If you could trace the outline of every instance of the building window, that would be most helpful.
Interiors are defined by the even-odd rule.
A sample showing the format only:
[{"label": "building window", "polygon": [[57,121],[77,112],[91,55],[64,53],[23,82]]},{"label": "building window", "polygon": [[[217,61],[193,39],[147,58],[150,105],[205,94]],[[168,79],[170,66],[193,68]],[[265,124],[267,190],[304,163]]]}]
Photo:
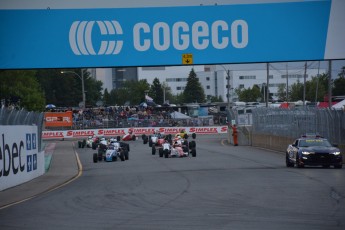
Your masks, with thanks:
[{"label": "building window", "polygon": [[210,86],[208,85],[207,84],[206,89],[210,89]]},{"label": "building window", "polygon": [[240,84],[239,87],[240,89],[244,88],[244,84]]},{"label": "building window", "polygon": [[[290,74],[289,73],[288,78],[298,78],[296,79],[302,78],[305,76],[301,74]],[[287,75],[285,74],[286,75],[281,75],[281,79],[282,77],[283,79],[286,78]],[[308,78],[308,74],[307,73],[306,78]]]},{"label": "building window", "polygon": [[256,79],[256,76],[254,75],[249,75],[245,76],[239,76],[240,81],[241,80],[248,79]]},{"label": "building window", "polygon": [[206,80],[209,81],[210,81],[210,77],[206,77]]}]

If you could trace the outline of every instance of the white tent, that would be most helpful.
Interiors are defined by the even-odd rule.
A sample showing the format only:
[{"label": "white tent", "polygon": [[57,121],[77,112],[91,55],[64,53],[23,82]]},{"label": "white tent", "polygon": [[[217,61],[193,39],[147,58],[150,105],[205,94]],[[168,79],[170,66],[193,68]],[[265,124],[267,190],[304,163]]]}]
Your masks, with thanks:
[{"label": "white tent", "polygon": [[172,119],[187,119],[191,118],[191,117],[179,112],[175,111],[176,112],[173,112],[170,114]]},{"label": "white tent", "polygon": [[332,108],[337,109],[344,109],[345,103],[345,99],[341,101],[332,106]]}]

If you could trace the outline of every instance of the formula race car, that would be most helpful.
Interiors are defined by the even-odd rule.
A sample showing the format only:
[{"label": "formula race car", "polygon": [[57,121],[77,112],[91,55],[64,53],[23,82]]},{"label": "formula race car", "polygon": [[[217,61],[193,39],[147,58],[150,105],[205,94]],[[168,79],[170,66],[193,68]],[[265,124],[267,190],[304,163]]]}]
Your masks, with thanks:
[{"label": "formula race car", "polygon": [[118,157],[121,161],[129,160],[129,146],[127,143],[119,142],[115,139],[113,138],[109,140],[109,144],[104,138],[102,138],[98,147],[98,152],[93,154],[93,162],[96,163],[103,160],[107,162],[117,161]]},{"label": "formula race car", "polygon": [[163,150],[162,146],[167,140],[167,142],[171,142],[172,135],[171,137],[170,133],[169,135],[163,135],[160,133],[156,131],[152,136],[146,137],[146,143],[144,137],[144,144],[146,144],[148,140],[149,146],[150,148],[151,146],[151,151],[152,155],[155,155],[157,151],[159,152],[159,156],[163,156]]},{"label": "formula race car", "polygon": [[337,147],[332,146],[327,139],[322,137],[318,135],[309,134],[295,140],[293,144],[289,145],[286,151],[286,167],[294,167],[295,165],[299,168],[303,167],[307,165],[314,166],[321,166],[328,169],[331,165],[335,168],[342,168],[342,155],[340,151]]},{"label": "formula race car", "polygon": [[[159,153],[160,157],[166,157],[164,158],[175,157],[187,157],[191,155],[193,156],[191,157],[196,157],[196,153],[195,142],[189,142],[178,135],[173,141],[172,143],[166,140],[164,142],[162,145],[162,152]],[[190,144],[193,143],[195,144]]]},{"label": "formula race car", "polygon": [[[132,131],[128,131],[130,132],[126,134],[122,137],[122,141],[134,141],[136,140],[136,136],[132,134]],[[117,140],[120,141],[120,136],[119,137],[118,135]]]}]

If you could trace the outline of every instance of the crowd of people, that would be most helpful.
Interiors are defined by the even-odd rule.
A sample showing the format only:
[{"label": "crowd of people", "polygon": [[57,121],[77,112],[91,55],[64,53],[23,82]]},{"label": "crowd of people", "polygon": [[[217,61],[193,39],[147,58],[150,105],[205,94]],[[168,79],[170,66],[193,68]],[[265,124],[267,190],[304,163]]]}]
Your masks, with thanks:
[{"label": "crowd of people", "polygon": [[171,116],[171,113],[174,112],[173,108],[168,107],[164,108],[162,107],[158,109],[153,107],[127,106],[113,106],[109,107],[87,108],[83,110],[79,109],[65,108],[55,108],[49,111],[55,112],[73,110],[73,125],[72,129],[102,128],[115,128],[138,127],[155,127],[192,126],[206,126],[222,124],[226,124],[226,117],[223,115],[211,115],[206,117],[200,118],[177,119]]}]

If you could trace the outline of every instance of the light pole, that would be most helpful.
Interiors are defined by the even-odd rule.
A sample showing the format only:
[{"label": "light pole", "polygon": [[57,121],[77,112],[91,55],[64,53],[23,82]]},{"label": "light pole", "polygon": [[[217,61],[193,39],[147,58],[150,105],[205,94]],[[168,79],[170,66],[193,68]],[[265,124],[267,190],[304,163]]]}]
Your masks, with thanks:
[{"label": "light pole", "polygon": [[61,71],[62,74],[70,73],[74,74],[80,78],[81,79],[82,87],[82,95],[83,105],[82,107],[84,111],[86,104],[85,88],[84,87],[84,78],[83,69],[81,69],[81,76],[77,73],[73,71]]},{"label": "light pole", "polygon": [[266,102],[266,83],[262,83],[263,91],[264,91],[263,96],[264,94],[263,100],[265,104]]},{"label": "light pole", "polygon": [[231,107],[230,100],[230,72],[229,68],[228,70],[222,65],[218,65],[221,66],[223,68],[227,75],[226,80],[227,78],[227,99],[228,109],[230,112],[230,105]]}]

